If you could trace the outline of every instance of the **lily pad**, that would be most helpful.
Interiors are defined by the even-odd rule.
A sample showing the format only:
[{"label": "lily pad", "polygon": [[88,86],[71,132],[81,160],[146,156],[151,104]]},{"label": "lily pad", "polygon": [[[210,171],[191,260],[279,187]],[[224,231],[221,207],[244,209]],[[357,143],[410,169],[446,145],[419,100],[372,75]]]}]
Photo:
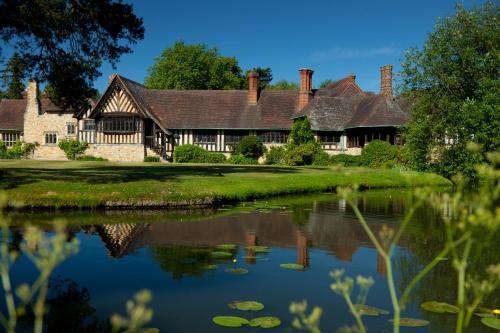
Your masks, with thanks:
[{"label": "lily pad", "polygon": [[389,312],[385,310],[378,308],[362,304],[355,304],[354,307],[362,314],[360,315],[373,316],[385,315],[389,314]]},{"label": "lily pad", "polygon": [[237,246],[234,244],[220,244],[216,246],[217,249],[224,250],[235,250]]},{"label": "lily pad", "polygon": [[208,264],[210,265],[205,265],[203,268],[207,270],[214,270],[218,268],[218,266],[214,264]]},{"label": "lily pad", "polygon": [[143,328],[136,332],[137,333],[160,333],[160,330],[157,328]]},{"label": "lily pad", "polygon": [[479,317],[486,318],[490,317],[494,317],[494,316],[491,309],[486,308],[482,307],[477,307],[474,313],[474,314]]},{"label": "lily pad", "polygon": [[217,316],[212,318],[213,322],[218,325],[220,326],[229,327],[240,327],[243,325],[249,324],[248,320],[244,318],[233,316]]},{"label": "lily pad", "polygon": [[487,318],[482,318],[481,321],[485,326],[492,328],[496,330],[500,330],[500,318],[493,317],[489,317]]},{"label": "lily pad", "polygon": [[230,269],[226,269],[225,272],[233,274],[241,275],[242,274],[247,274],[249,271],[247,269],[241,268],[228,268]]},{"label": "lily pad", "polygon": [[298,270],[303,270],[304,268],[304,266],[299,264],[291,263],[287,263],[283,264],[280,264],[281,269],[282,268]]},{"label": "lily pad", "polygon": [[214,251],[210,253],[213,258],[228,258],[232,256],[232,253],[223,251]]},{"label": "lily pad", "polygon": [[231,308],[240,310],[245,311],[259,311],[263,309],[265,307],[262,303],[254,301],[235,301],[232,303],[227,305]]},{"label": "lily pad", "polygon": [[453,305],[441,302],[433,301],[427,301],[429,302],[425,302],[420,305],[422,309],[432,312],[437,313],[457,313],[459,312],[459,308]]},{"label": "lily pad", "polygon": [[264,317],[260,317],[253,319],[249,322],[249,325],[253,327],[270,328],[276,327],[280,325],[281,324],[281,320],[279,318],[270,316],[266,316]]},{"label": "lily pad", "polygon": [[[429,325],[430,322],[426,320],[418,319],[403,317],[404,318],[400,318],[400,326],[403,327],[421,327]],[[391,322],[393,322],[393,320],[388,320]]]},{"label": "lily pad", "polygon": [[255,245],[253,246],[249,246],[245,248],[248,250],[250,250],[256,253],[262,253],[269,252],[269,248],[266,246],[261,246]]}]

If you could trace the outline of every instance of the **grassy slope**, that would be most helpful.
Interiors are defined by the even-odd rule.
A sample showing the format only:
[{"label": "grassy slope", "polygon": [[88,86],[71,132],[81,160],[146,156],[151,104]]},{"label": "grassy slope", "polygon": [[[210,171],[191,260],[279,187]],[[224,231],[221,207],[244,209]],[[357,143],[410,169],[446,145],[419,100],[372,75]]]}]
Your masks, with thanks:
[{"label": "grassy slope", "polygon": [[343,168],[327,167],[323,168],[256,166],[204,165],[168,165],[155,163],[123,164],[99,162],[0,161],[0,188],[6,189],[10,200],[28,206],[45,207],[154,206],[208,205],[280,194],[312,192],[331,190],[338,186],[345,186],[355,184],[371,188],[423,186],[423,185],[444,186],[450,185],[449,181],[438,175],[394,170],[377,170],[358,168]]}]

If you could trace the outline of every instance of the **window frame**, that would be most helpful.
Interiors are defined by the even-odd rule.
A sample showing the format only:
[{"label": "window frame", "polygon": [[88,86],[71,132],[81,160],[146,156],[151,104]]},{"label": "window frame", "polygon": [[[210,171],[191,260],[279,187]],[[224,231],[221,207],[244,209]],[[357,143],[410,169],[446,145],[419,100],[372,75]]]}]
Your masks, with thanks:
[{"label": "window frame", "polygon": [[193,131],[193,143],[196,144],[216,144],[217,140],[217,132],[215,131]]},{"label": "window frame", "polygon": [[16,132],[5,132],[1,133],[1,139],[5,146],[5,147],[9,148],[13,146],[20,138],[20,134]]},{"label": "window frame", "polygon": [[[77,124],[74,122],[67,122],[66,125],[66,135],[69,136],[76,136],[77,134]],[[71,128],[71,132],[70,130]]]},{"label": "window frame", "polygon": [[333,133],[334,132],[319,132],[321,133],[317,133],[318,141],[320,144],[327,145],[332,145],[339,144],[341,141],[341,135]]},{"label": "window frame", "polygon": [[288,143],[289,135],[290,134],[282,131],[264,131],[266,132],[262,132],[258,133],[258,136],[262,143],[267,144],[284,144]]},{"label": "window frame", "polygon": [[54,131],[47,131],[49,132],[44,132],[44,144],[47,145],[57,145],[58,141],[58,133]]},{"label": "window frame", "polygon": [[131,116],[127,117],[123,116],[116,116],[112,117],[104,117],[102,120],[102,129],[104,133],[117,134],[132,134],[137,132],[136,117]]},{"label": "window frame", "polygon": [[[95,131],[96,129],[96,124],[95,119],[84,119],[83,122],[83,131],[87,131],[87,132],[91,131]],[[92,126],[89,126],[90,125]]]}]

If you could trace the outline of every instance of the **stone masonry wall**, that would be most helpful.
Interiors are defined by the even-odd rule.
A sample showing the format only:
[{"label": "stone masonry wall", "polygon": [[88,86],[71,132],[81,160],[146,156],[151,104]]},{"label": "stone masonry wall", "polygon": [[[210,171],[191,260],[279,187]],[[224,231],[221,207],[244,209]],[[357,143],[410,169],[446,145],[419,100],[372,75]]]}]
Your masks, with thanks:
[{"label": "stone masonry wall", "polygon": [[130,162],[143,162],[145,155],[145,146],[142,144],[90,144],[88,148],[85,152],[86,155],[92,155],[92,156],[105,158],[111,161]]}]

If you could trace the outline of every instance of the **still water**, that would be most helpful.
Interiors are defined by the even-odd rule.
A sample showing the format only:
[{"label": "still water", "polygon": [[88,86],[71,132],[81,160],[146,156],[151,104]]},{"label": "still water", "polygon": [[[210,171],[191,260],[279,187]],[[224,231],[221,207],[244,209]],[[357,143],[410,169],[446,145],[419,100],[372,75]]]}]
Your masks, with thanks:
[{"label": "still water", "polygon": [[[288,311],[290,302],[307,300],[310,308],[320,306],[323,310],[321,332],[335,332],[342,326],[355,324],[342,297],[331,291],[330,270],[343,268],[349,276],[372,276],[375,282],[368,295],[367,304],[391,311],[386,280],[386,268],[346,202],[336,196],[327,194],[304,197],[289,197],[268,201],[262,201],[217,209],[189,211],[160,211],[150,210],[42,213],[11,213],[15,225],[12,229],[13,246],[22,242],[24,229],[27,224],[37,225],[49,233],[52,219],[63,217],[67,221],[69,234],[80,241],[80,252],[60,265],[53,276],[49,298],[51,310],[46,321],[48,332],[105,332],[107,319],[113,313],[125,313],[125,301],[142,288],[150,289],[154,296],[151,306],[155,312],[153,322],[147,326],[160,328],[161,332],[261,332],[259,328],[223,328],[213,324],[211,318],[218,315],[229,315],[246,317],[275,316],[282,320],[282,325],[270,332],[300,332],[290,326],[294,316]],[[443,236],[439,218],[440,213],[425,207],[418,212],[396,251],[394,258],[396,285],[400,291],[415,273],[443,247]],[[454,303],[454,274],[448,262],[443,262],[430,276],[417,287],[411,303],[401,316],[430,320],[431,324],[423,328],[402,328],[402,332],[451,332],[455,315],[437,315],[420,310],[419,303],[434,300]],[[385,224],[396,228],[412,200],[408,191],[371,191],[360,194],[357,203],[375,234]],[[29,260],[22,255],[12,271],[14,285],[33,281],[37,272]],[[363,318],[370,332],[391,331],[390,314]],[[252,313],[229,309],[228,304],[236,300],[256,300],[266,305],[264,310]],[[236,244],[229,258],[217,259],[212,253],[219,244]],[[280,268],[282,263],[295,263],[305,266],[304,271]],[[489,332],[474,318],[469,332]],[[248,274],[238,275],[227,273],[226,268],[247,268]],[[268,252],[256,253],[245,247],[259,245],[270,247]],[[498,306],[499,296],[496,292],[484,306]]]}]

